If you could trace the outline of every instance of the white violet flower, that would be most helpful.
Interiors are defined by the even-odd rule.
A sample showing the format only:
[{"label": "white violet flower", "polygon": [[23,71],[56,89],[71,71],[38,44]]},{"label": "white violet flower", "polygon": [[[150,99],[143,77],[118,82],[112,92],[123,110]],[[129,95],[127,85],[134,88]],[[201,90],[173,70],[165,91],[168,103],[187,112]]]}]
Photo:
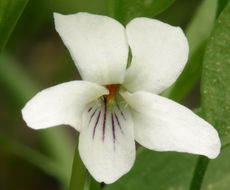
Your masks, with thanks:
[{"label": "white violet flower", "polygon": [[[171,100],[157,95],[173,84],[183,70],[188,57],[188,42],[180,27],[174,27],[157,20],[148,18],[135,18],[125,28],[117,21],[109,17],[84,13],[65,15],[54,13],[56,29],[69,50],[84,81],[71,81],[47,89],[40,92],[29,101],[22,110],[23,117],[29,127],[36,129],[40,129],[63,124],[70,125],[80,132],[79,143],[79,150],[82,161],[92,176],[99,182],[112,183],[130,170],[135,160],[135,140],[146,148],[158,151],[176,151],[204,155],[213,159],[220,153],[220,141],[217,131],[208,123],[187,108]],[[131,64],[127,69],[127,63],[130,46],[132,54]]]}]

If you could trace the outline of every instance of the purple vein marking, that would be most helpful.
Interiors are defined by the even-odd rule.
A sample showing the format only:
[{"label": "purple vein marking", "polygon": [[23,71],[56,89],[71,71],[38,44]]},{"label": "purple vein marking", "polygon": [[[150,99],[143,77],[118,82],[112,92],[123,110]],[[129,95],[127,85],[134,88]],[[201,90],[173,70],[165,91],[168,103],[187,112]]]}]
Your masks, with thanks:
[{"label": "purple vein marking", "polygon": [[94,124],[93,134],[92,138],[94,139],[96,128],[100,118],[101,112],[100,110],[98,113],[97,119],[95,125]]},{"label": "purple vein marking", "polygon": [[91,114],[89,122],[89,125],[91,121],[95,114],[97,110],[96,108],[95,111]]},{"label": "purple vein marking", "polygon": [[124,134],[124,133],[120,124],[119,119],[117,116],[116,112],[115,115],[115,117],[120,130],[121,130],[121,133]]},{"label": "purple vein marking", "polygon": [[118,108],[124,120],[126,120],[126,119],[121,109],[120,108],[119,104],[118,104],[116,100],[117,109]]},{"label": "purple vein marking", "polygon": [[103,128],[103,132],[102,139],[104,142],[105,134],[106,120],[107,114],[107,100],[108,99],[104,98],[104,104],[105,106],[104,111],[104,115]]},{"label": "purple vein marking", "polygon": [[91,106],[88,110],[89,113],[92,109],[92,108]]},{"label": "purple vein marking", "polygon": [[115,143],[116,138],[115,134],[115,130],[114,117],[112,112],[111,114],[112,127],[113,139],[113,143]]}]

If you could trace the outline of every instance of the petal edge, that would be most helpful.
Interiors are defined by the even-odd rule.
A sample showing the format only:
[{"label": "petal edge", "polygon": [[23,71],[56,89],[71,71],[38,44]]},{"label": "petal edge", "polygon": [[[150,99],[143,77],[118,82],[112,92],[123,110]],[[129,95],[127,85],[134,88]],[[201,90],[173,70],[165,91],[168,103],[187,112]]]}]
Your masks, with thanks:
[{"label": "petal edge", "polygon": [[22,115],[28,126],[34,129],[41,129],[54,126],[63,124],[70,125],[76,129],[80,130],[81,113],[86,104],[104,94],[108,94],[108,90],[106,88],[94,83],[83,81],[71,81],[54,86],[41,91],[34,96],[30,101],[28,101],[22,110]]},{"label": "petal edge", "polygon": [[173,101],[163,97],[146,92],[140,92],[140,91],[133,94],[126,92],[121,93],[124,98],[133,109],[132,113],[134,121],[134,130],[135,138],[139,143],[148,148],[159,151],[174,151],[191,153],[204,155],[212,159],[216,158],[220,152],[221,143],[217,132],[210,124],[195,114],[187,108]]},{"label": "petal edge", "polygon": [[145,18],[136,18],[131,21],[126,27],[127,34],[128,40],[129,45],[132,51],[133,58],[132,59],[131,65],[128,69],[125,78],[125,82],[124,86],[130,91],[133,92],[141,90],[148,91],[153,93],[158,94],[173,84],[183,70],[188,58],[189,47],[188,46],[188,42],[181,28],[172,26],[155,19]]},{"label": "petal edge", "polygon": [[67,48],[68,48],[75,63],[83,79],[89,81],[98,83],[103,85],[110,84],[120,84],[123,82],[125,73],[127,59],[128,57],[128,45],[127,41],[124,27],[120,23],[113,19],[109,17],[100,15],[96,15],[87,13],[79,13],[68,15],[63,15],[58,13],[54,13],[55,27],[57,32],[58,32]]},{"label": "petal edge", "polygon": [[[83,124],[81,134],[80,132],[79,146],[79,150],[81,158],[86,167],[92,176],[99,182],[104,182],[108,184],[112,183],[128,172],[134,164],[135,156],[135,145],[133,131],[133,124],[131,116],[128,109],[124,110],[123,111],[126,117],[126,120],[122,117],[118,108],[114,109],[106,108],[106,110],[104,106],[101,107],[89,106],[84,112]],[[93,111],[89,115],[88,111],[91,107],[96,110],[97,113],[91,118]]]}]

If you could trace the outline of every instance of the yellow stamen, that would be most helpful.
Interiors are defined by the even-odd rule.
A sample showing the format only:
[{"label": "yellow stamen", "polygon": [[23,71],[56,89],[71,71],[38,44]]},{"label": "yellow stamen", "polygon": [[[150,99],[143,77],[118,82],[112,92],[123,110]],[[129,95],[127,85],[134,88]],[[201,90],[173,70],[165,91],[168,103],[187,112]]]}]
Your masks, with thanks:
[{"label": "yellow stamen", "polygon": [[117,88],[118,86],[118,84],[113,84],[109,85],[106,85],[107,89],[109,90],[109,94],[108,95],[104,95],[105,98],[109,101],[113,99],[115,97]]}]

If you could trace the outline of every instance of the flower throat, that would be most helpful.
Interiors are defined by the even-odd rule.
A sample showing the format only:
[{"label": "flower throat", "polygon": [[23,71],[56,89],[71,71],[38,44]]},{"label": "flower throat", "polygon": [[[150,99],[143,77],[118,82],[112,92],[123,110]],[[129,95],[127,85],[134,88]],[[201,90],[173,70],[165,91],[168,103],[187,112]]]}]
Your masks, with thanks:
[{"label": "flower throat", "polygon": [[113,84],[109,85],[106,85],[106,87],[109,91],[109,94],[103,96],[107,99],[108,102],[114,98],[116,94],[116,89],[117,91],[118,84]]}]

